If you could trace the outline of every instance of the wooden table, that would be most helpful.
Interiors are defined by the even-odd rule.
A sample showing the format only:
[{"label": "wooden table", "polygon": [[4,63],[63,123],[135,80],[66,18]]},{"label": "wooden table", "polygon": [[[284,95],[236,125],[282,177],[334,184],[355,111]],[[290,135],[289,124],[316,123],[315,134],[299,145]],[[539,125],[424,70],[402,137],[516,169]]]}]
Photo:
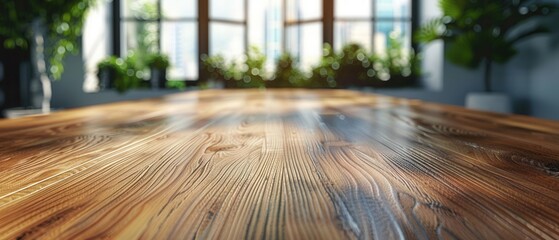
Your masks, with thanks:
[{"label": "wooden table", "polygon": [[487,239],[559,238],[559,123],[518,116],[509,116],[469,111],[461,108],[371,95],[350,91],[277,90],[273,91],[249,90],[230,91],[210,90],[168,96],[164,98],[111,104],[65,111],[49,115],[0,121],[0,238],[34,239],[40,237],[52,239],[120,238],[167,239],[214,238],[231,239],[352,239],[356,238],[395,239],[401,238],[434,239],[438,238]]}]

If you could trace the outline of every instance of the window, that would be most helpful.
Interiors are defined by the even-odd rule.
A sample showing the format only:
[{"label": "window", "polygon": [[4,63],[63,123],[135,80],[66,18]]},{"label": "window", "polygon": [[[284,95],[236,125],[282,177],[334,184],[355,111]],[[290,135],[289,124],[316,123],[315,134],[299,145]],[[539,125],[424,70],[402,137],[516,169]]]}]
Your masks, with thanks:
[{"label": "window", "polygon": [[337,50],[350,43],[359,43],[368,50],[381,54],[386,51],[390,36],[400,38],[407,48],[412,48],[411,35],[416,15],[413,8],[414,0],[114,0],[116,17],[114,18],[116,38],[113,46],[115,53],[122,56],[130,54],[144,55],[153,52],[161,52],[170,56],[172,67],[168,73],[169,80],[197,80],[204,77],[200,57],[204,54],[214,55],[221,54],[227,59],[241,59],[248,46],[253,45],[259,47],[268,59],[267,67],[272,67],[283,50],[289,52],[295,56],[304,68],[308,69],[318,61],[322,54],[323,43],[329,43]]},{"label": "window", "polygon": [[359,43],[368,50],[381,54],[385,52],[388,44],[390,36],[398,38],[405,43],[406,48],[411,48],[412,6],[411,0],[335,0],[334,27],[334,37],[335,49],[338,50],[344,45],[350,43]]},{"label": "window", "polygon": [[286,7],[284,27],[285,27],[285,36],[284,43],[285,49],[295,56],[299,61],[302,67],[308,69],[318,61],[322,54],[323,39],[322,30],[322,18],[322,0],[285,0]]},{"label": "window", "polygon": [[244,53],[248,44],[247,45],[246,27],[247,23],[246,18],[247,13],[245,0],[209,0],[209,8],[210,12],[209,17],[209,31],[210,35],[209,54],[214,55],[219,54],[223,56],[227,59],[235,59],[241,57]]},{"label": "window", "polygon": [[142,57],[151,53],[161,52],[169,56],[172,66],[167,73],[170,80],[196,80],[198,77],[198,64],[197,29],[198,25],[197,14],[197,0],[121,0],[120,25],[120,50],[119,54],[123,56],[133,54],[141,61]]},{"label": "window", "polygon": [[283,33],[283,16],[282,12],[283,6],[283,0],[249,0],[248,15],[248,45],[258,47],[267,58],[266,68],[272,70],[276,60],[281,55],[283,47],[282,45]]}]

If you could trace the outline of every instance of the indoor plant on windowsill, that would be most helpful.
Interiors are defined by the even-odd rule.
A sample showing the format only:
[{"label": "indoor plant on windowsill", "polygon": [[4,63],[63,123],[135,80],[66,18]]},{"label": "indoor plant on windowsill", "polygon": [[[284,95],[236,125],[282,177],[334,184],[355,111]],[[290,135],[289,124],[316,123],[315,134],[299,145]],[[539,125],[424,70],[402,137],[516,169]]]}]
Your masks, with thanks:
[{"label": "indoor plant on windowsill", "polygon": [[84,20],[88,8],[94,0],[58,0],[42,1],[33,0],[23,1],[9,0],[2,2],[0,13],[0,36],[6,39],[3,43],[3,47],[12,48],[18,47],[23,48],[31,47],[31,60],[35,76],[42,85],[43,98],[40,110],[33,111],[23,114],[49,113],[51,109],[50,104],[52,95],[51,78],[56,79],[60,78],[64,69],[63,61],[67,53],[76,53],[80,45],[79,41]]},{"label": "indoor plant on windowsill", "polygon": [[143,74],[144,76],[143,67],[138,62],[136,54],[130,53],[125,59],[114,57],[116,56],[109,56],[97,64],[97,72],[99,88],[101,90],[106,90],[113,89],[122,94],[132,89],[147,88],[149,86],[148,82],[143,80]]},{"label": "indoor plant on windowsill", "polygon": [[556,10],[558,6],[531,0],[480,0],[476,1],[466,0],[440,0],[439,5],[443,13],[443,17],[431,21],[421,28],[415,38],[422,42],[429,42],[439,39],[445,40],[446,46],[446,58],[457,65],[473,69],[478,68],[482,63],[484,67],[484,81],[485,93],[470,93],[466,100],[466,106],[470,108],[499,112],[511,112],[511,105],[508,96],[494,92],[491,83],[492,67],[494,63],[507,63],[516,53],[515,44],[533,35],[548,32],[547,28],[540,26],[530,26],[523,24],[534,18],[547,15]]},{"label": "indoor plant on windowsill", "polygon": [[124,62],[122,59],[112,56],[110,56],[97,64],[97,71],[99,90],[105,90],[115,88],[116,84],[116,80],[121,76],[123,76],[125,71]]},{"label": "indoor plant on windowsill", "polygon": [[147,57],[146,61],[146,65],[150,68],[150,84],[153,89],[162,89],[166,88],[166,81],[167,83],[166,73],[167,69],[170,65],[169,59],[166,55],[160,54],[152,54]]},{"label": "indoor plant on windowsill", "polygon": [[270,80],[266,81],[265,82],[267,88],[284,88],[299,87],[303,87],[307,86],[309,81],[307,79],[304,72],[300,68],[297,63],[296,58],[289,53],[283,52],[277,60],[275,70]]},{"label": "indoor plant on windowsill", "polygon": [[212,56],[204,55],[200,58],[202,59],[204,69],[208,75],[208,79],[200,79],[200,84],[202,88],[224,88],[228,82],[226,78],[226,61],[222,55],[218,55]]}]

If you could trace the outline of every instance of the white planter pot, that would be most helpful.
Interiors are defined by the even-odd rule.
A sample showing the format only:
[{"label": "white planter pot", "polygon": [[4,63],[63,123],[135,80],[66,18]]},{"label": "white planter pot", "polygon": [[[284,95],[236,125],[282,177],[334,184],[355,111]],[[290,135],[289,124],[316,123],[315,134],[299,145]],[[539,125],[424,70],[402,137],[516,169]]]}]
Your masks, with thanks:
[{"label": "white planter pot", "polygon": [[502,113],[512,113],[511,99],[508,95],[499,93],[476,92],[467,94],[466,99],[466,107],[470,109],[493,112]]}]

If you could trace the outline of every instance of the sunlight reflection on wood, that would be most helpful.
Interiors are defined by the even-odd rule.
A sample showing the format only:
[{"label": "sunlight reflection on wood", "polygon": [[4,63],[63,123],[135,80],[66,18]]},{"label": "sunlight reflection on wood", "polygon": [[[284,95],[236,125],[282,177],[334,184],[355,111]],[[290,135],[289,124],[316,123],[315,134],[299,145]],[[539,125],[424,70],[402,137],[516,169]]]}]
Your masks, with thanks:
[{"label": "sunlight reflection on wood", "polygon": [[71,110],[47,115],[0,121],[0,238],[34,239],[39,237],[59,239],[111,238],[185,239],[189,238],[344,239],[395,239],[402,238],[425,239],[447,238],[478,239],[559,238],[559,179],[559,123],[518,116],[510,116],[470,111],[462,108],[339,90],[236,90],[211,90],[173,95],[164,98],[111,104]]}]

